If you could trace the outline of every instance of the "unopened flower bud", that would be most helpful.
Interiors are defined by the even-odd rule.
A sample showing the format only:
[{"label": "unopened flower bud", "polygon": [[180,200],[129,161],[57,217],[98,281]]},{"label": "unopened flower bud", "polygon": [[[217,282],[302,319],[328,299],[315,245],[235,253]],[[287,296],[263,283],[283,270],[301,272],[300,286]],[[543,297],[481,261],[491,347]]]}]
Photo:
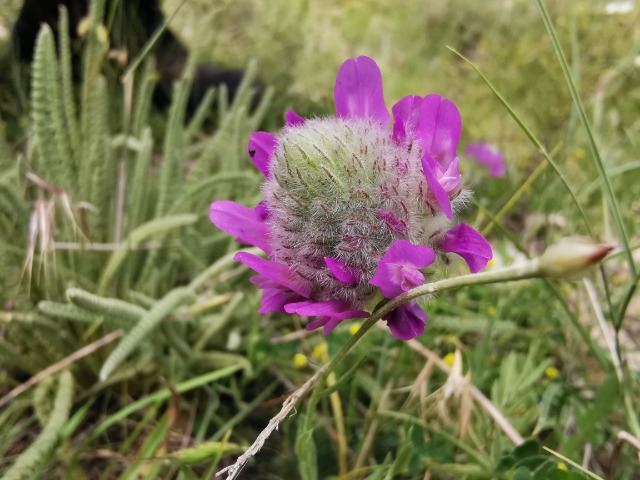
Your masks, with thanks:
[{"label": "unopened flower bud", "polygon": [[544,276],[555,278],[573,278],[580,277],[588,268],[597,264],[610,252],[615,248],[613,246],[604,244],[598,244],[588,239],[580,238],[565,238],[548,248],[539,259],[539,267]]}]

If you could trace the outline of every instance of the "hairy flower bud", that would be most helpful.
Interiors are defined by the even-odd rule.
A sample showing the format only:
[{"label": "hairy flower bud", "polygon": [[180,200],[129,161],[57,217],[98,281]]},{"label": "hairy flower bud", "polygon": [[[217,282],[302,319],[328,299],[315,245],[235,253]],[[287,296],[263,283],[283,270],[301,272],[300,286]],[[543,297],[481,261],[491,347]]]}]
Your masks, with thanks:
[{"label": "hairy flower bud", "polygon": [[539,259],[539,268],[544,275],[553,278],[562,278],[569,279],[579,277],[586,272],[588,268],[594,266],[598,263],[610,252],[615,248],[613,246],[604,244],[598,244],[588,239],[580,238],[564,238],[557,243],[549,247]]},{"label": "hairy flower bud", "polygon": [[[362,305],[374,289],[369,283],[377,268],[377,263],[395,239],[404,238],[415,244],[436,248],[441,236],[450,226],[450,222],[442,212],[433,205],[420,162],[420,148],[410,150],[390,140],[387,128],[369,119],[326,118],[309,120],[303,125],[286,129],[279,137],[271,168],[272,174],[264,186],[265,202],[270,218],[272,256],[275,261],[289,265],[292,270],[316,284],[319,299],[326,300],[338,298]],[[343,284],[325,265],[325,257],[340,260],[344,266],[355,274],[356,285]]]}]

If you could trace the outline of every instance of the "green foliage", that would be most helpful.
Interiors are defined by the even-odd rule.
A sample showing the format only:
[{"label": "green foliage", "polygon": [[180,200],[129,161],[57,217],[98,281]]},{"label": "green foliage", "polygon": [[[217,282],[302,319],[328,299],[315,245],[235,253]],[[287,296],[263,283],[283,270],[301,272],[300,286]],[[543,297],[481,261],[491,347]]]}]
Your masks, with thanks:
[{"label": "green foliage", "polygon": [[[639,189],[638,149],[638,12],[617,16],[604,15],[601,2],[549,2],[545,26],[533,2],[405,1],[330,2],[240,0],[212,6],[207,0],[188,0],[171,23],[197,53],[174,88],[173,101],[166,115],[151,107],[157,76],[148,48],[124,72],[109,59],[102,23],[105,1],[92,1],[88,33],[72,44],[62,9],[56,47],[51,29],[44,27],[38,37],[29,91],[0,58],[0,331],[1,394],[118,328],[124,331],[121,339],[91,351],[62,374],[51,376],[13,400],[0,414],[0,472],[10,478],[56,478],[64,471],[77,478],[211,478],[217,469],[246,448],[279,408],[281,397],[303,383],[321,362],[324,339],[331,357],[352,337],[343,326],[326,338],[308,333],[294,317],[256,315],[259,299],[245,269],[232,261],[237,245],[207,221],[207,204],[221,198],[255,206],[262,179],[245,155],[250,132],[280,128],[284,109],[292,107],[306,116],[333,112],[331,93],[336,70],[346,56],[369,54],[381,65],[388,105],[407,94],[439,93],[455,100],[463,115],[463,143],[484,138],[507,154],[508,176],[489,180],[481,167],[462,159],[479,212],[465,221],[491,233],[498,264],[534,254],[557,237],[592,232],[596,238],[615,240],[623,222],[629,238],[626,258],[638,244]],[[633,408],[638,402],[637,366],[630,357],[619,383],[607,345],[599,337],[590,302],[580,285],[525,282],[515,285],[467,288],[424,301],[431,320],[420,344],[429,354],[390,338],[387,332],[372,332],[336,366],[334,386],[323,386],[280,425],[260,456],[242,472],[245,477],[329,478],[338,474],[337,422],[344,422],[348,478],[474,478],[575,480],[588,474],[541,449],[543,444],[573,459],[582,459],[587,444],[594,450],[588,467],[605,478],[632,480],[640,467],[634,451],[615,437],[622,430],[634,433]],[[636,330],[637,282],[621,254],[609,259],[595,285],[607,325],[614,325],[620,351],[625,355]],[[191,119],[186,116],[186,101],[197,64],[205,59],[246,68],[246,80],[232,103],[224,87],[210,91]],[[522,437],[532,439],[517,447],[470,392],[472,387],[483,393]],[[435,361],[461,350],[463,378],[449,377]],[[260,104],[252,109],[252,87],[257,77],[267,86]],[[72,51],[80,46],[82,81],[74,84]],[[308,357],[304,368],[291,362],[296,352]],[[337,394],[342,413],[326,398]],[[473,67],[444,47],[460,51]],[[447,274],[459,272],[456,262]]]},{"label": "green foliage", "polygon": [[556,460],[543,450],[542,446],[537,441],[529,440],[506,454],[501,458],[497,468],[497,472],[511,472],[512,476],[507,477],[513,480],[584,480],[586,477],[574,471],[568,471],[566,465],[561,466]]}]

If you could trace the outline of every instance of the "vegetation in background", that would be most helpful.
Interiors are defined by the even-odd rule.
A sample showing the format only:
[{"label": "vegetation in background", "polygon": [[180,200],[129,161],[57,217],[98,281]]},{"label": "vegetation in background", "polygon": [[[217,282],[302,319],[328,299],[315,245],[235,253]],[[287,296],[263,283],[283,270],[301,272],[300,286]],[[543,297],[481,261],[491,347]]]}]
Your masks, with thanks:
[{"label": "vegetation in background", "polygon": [[[0,472],[10,478],[206,478],[245,449],[278,410],[284,396],[335,355],[353,334],[357,321],[325,338],[287,316],[258,316],[259,295],[248,282],[249,272],[230,259],[239,246],[208,222],[208,204],[215,199],[231,199],[252,206],[260,196],[260,177],[245,155],[250,132],[282,126],[286,107],[308,115],[330,112],[336,68],[347,57],[366,53],[380,63],[388,104],[411,92],[438,93],[453,99],[463,113],[463,141],[485,140],[498,145],[507,158],[507,176],[496,181],[468,160],[463,167],[477,207],[467,221],[490,236],[498,265],[538,253],[557,238],[579,234],[623,245],[615,217],[620,215],[637,258],[639,196],[640,8],[623,15],[605,15],[603,1],[555,2],[548,7],[618,205],[614,210],[602,186],[588,136],[535,2],[406,1],[372,0],[337,2],[239,0],[215,3],[189,0],[179,11],[172,27],[191,45],[195,58],[174,89],[173,103],[166,113],[152,110],[153,65],[146,59],[128,75],[108,59],[109,45],[100,28],[102,1],[92,2],[92,26],[83,41],[82,84],[73,84],[68,39],[62,35],[58,57],[50,30],[42,28],[30,77],[5,54],[0,61],[0,334]],[[428,299],[432,319],[419,342],[402,343],[383,331],[371,331],[336,368],[337,390],[311,407],[301,404],[243,473],[244,478],[332,478],[346,465],[346,478],[494,478],[514,479],[637,478],[640,465],[632,440],[640,435],[633,413],[640,403],[637,274],[620,252],[583,283],[532,281],[459,290]],[[247,82],[231,105],[224,90],[212,92],[193,118],[185,118],[186,98],[195,61],[209,61],[247,68]],[[549,154],[585,213],[584,219],[555,171],[477,72],[445,45],[462,53],[481,71]],[[256,77],[270,87],[256,110],[250,111],[250,80]],[[517,446],[486,406],[492,404],[525,442]],[[588,468],[586,474],[543,449],[543,445]],[[30,389],[11,393],[47,368]],[[165,12],[174,12],[180,1],[165,1]]]}]

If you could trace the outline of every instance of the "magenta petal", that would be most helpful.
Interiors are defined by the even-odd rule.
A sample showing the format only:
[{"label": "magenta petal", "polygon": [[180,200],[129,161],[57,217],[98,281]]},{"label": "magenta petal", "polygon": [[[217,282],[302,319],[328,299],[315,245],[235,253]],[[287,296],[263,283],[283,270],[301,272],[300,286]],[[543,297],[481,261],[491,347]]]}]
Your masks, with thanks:
[{"label": "magenta petal", "polygon": [[271,252],[268,235],[268,228],[255,210],[231,201],[223,200],[213,202],[210,206],[210,219],[214,225],[225,232],[237,237],[238,242],[253,245],[261,249],[268,254]]},{"label": "magenta petal", "polygon": [[493,256],[491,247],[487,240],[477,231],[466,224],[462,223],[454,227],[444,234],[440,247],[442,250],[460,255],[467,263],[471,272],[475,273],[485,268],[487,264]]},{"label": "magenta petal", "polygon": [[335,329],[335,328],[342,320],[329,317],[325,316],[320,316],[307,323],[306,328],[307,331],[312,331],[317,329],[324,326],[323,335],[326,336]]},{"label": "magenta petal", "polygon": [[461,182],[461,176],[459,166],[459,158],[455,157],[447,169],[438,180],[438,181],[446,193],[450,195],[458,190],[460,186]]},{"label": "magenta petal", "polygon": [[401,117],[397,115],[394,115],[393,120],[394,121],[393,126],[392,139],[396,142],[400,142],[405,140],[406,136],[406,131],[404,123]]},{"label": "magenta petal", "polygon": [[456,151],[461,131],[461,118],[458,109],[452,101],[435,94],[424,98],[421,106],[419,123],[416,135],[420,140],[425,150],[429,152],[443,169],[447,169],[449,164],[456,156]]},{"label": "magenta petal", "polygon": [[325,262],[327,266],[333,275],[341,282],[347,284],[354,284],[358,282],[358,278],[354,270],[348,268],[342,260],[329,257],[324,257]]},{"label": "magenta petal", "polygon": [[268,219],[269,217],[268,209],[267,209],[265,201],[264,200],[260,202],[253,208],[254,212],[260,220],[264,222],[264,221]]},{"label": "magenta petal", "polygon": [[340,300],[332,300],[328,301],[319,302],[305,301],[286,305],[284,310],[288,313],[297,313],[298,315],[307,317],[314,316],[326,316],[335,319],[366,318],[370,315],[365,311],[352,309],[348,302]]},{"label": "magenta petal", "polygon": [[349,303],[341,300],[333,300],[329,301],[319,302],[306,301],[285,305],[285,310],[289,313],[296,313],[302,316],[317,316],[317,318],[311,321],[306,325],[306,329],[310,331],[318,328],[324,325],[324,336],[328,335],[340,322],[346,319],[363,318],[367,318],[370,314],[365,311],[351,309]]},{"label": "magenta petal", "polygon": [[306,326],[306,330],[308,331],[312,331],[325,325],[329,319],[328,317],[319,317],[315,319],[308,322]]},{"label": "magenta petal", "polygon": [[334,318],[328,317],[319,317],[327,320],[324,324],[323,335],[326,336],[334,330],[335,328],[343,319]]},{"label": "magenta petal", "polygon": [[297,114],[295,111],[291,110],[287,110],[285,114],[286,122],[286,127],[290,127],[303,125],[304,124],[306,120]]},{"label": "magenta petal", "polygon": [[434,252],[429,247],[414,245],[406,240],[401,239],[395,241],[388,249],[383,258],[379,260],[377,270],[369,283],[379,287],[383,295],[387,298],[394,298],[406,291],[424,282],[424,277],[418,269],[423,268],[433,263],[435,256]]},{"label": "magenta petal", "polygon": [[271,158],[277,146],[277,138],[272,134],[265,132],[254,132],[251,136],[247,146],[247,150],[250,157],[253,162],[258,169],[265,177],[269,177]]},{"label": "magenta petal", "polygon": [[477,143],[469,143],[466,149],[465,153],[487,167],[491,176],[503,176],[506,171],[506,167],[503,154],[495,147],[484,142]]},{"label": "magenta petal", "polygon": [[432,264],[435,259],[435,254],[431,248],[419,245],[415,245],[408,241],[400,238],[392,243],[382,258],[382,261],[417,268],[424,268]]},{"label": "magenta petal", "polygon": [[438,180],[436,176],[436,170],[440,168],[426,150],[421,160],[424,174],[426,179],[429,190],[448,219],[452,220],[453,214],[450,199],[448,194]]},{"label": "magenta petal", "polygon": [[306,326],[306,331],[311,331],[324,326],[323,335],[326,336],[332,332],[335,328],[342,320],[325,316],[321,316],[309,322]]},{"label": "magenta petal", "polygon": [[311,295],[311,285],[304,279],[290,270],[287,266],[257,256],[246,252],[239,252],[234,256],[234,260],[239,261],[260,274],[276,283],[289,289],[307,298]]},{"label": "magenta petal", "polygon": [[324,331],[322,333],[325,337],[331,333],[344,319],[321,316],[309,322],[306,327],[307,331],[311,331],[317,328],[324,327]]},{"label": "magenta petal", "polygon": [[389,124],[389,115],[384,102],[381,73],[376,63],[370,58],[363,55],[355,59],[349,59],[343,63],[339,70],[336,80],[334,91],[334,98],[337,117],[346,118],[370,118],[384,125]]},{"label": "magenta petal", "polygon": [[403,274],[403,268],[402,266],[380,261],[374,275],[368,283],[379,287],[382,294],[387,298],[394,298],[411,288],[404,288],[409,285],[409,278]]},{"label": "magenta petal", "polygon": [[285,312],[291,314],[297,313],[298,309],[315,304],[317,302],[315,302],[311,300],[303,300],[296,302],[290,303],[284,306]]},{"label": "magenta petal", "polygon": [[271,312],[285,312],[284,306],[289,303],[299,301],[302,297],[296,293],[287,289],[277,288],[265,288],[263,291],[261,301],[261,306],[257,313],[263,314]]},{"label": "magenta petal", "polygon": [[418,126],[420,111],[420,107],[422,102],[422,98],[418,96],[405,96],[392,107],[392,111],[394,122],[393,139],[396,141],[404,140],[406,136],[413,136]]},{"label": "magenta petal", "polygon": [[400,340],[410,340],[423,334],[428,318],[426,314],[418,304],[414,302],[411,302],[401,305],[384,317],[393,335]]},{"label": "magenta petal", "polygon": [[416,286],[421,285],[424,281],[424,275],[418,270],[411,269],[407,268],[401,268],[400,273],[400,286],[403,291],[407,291]]}]

